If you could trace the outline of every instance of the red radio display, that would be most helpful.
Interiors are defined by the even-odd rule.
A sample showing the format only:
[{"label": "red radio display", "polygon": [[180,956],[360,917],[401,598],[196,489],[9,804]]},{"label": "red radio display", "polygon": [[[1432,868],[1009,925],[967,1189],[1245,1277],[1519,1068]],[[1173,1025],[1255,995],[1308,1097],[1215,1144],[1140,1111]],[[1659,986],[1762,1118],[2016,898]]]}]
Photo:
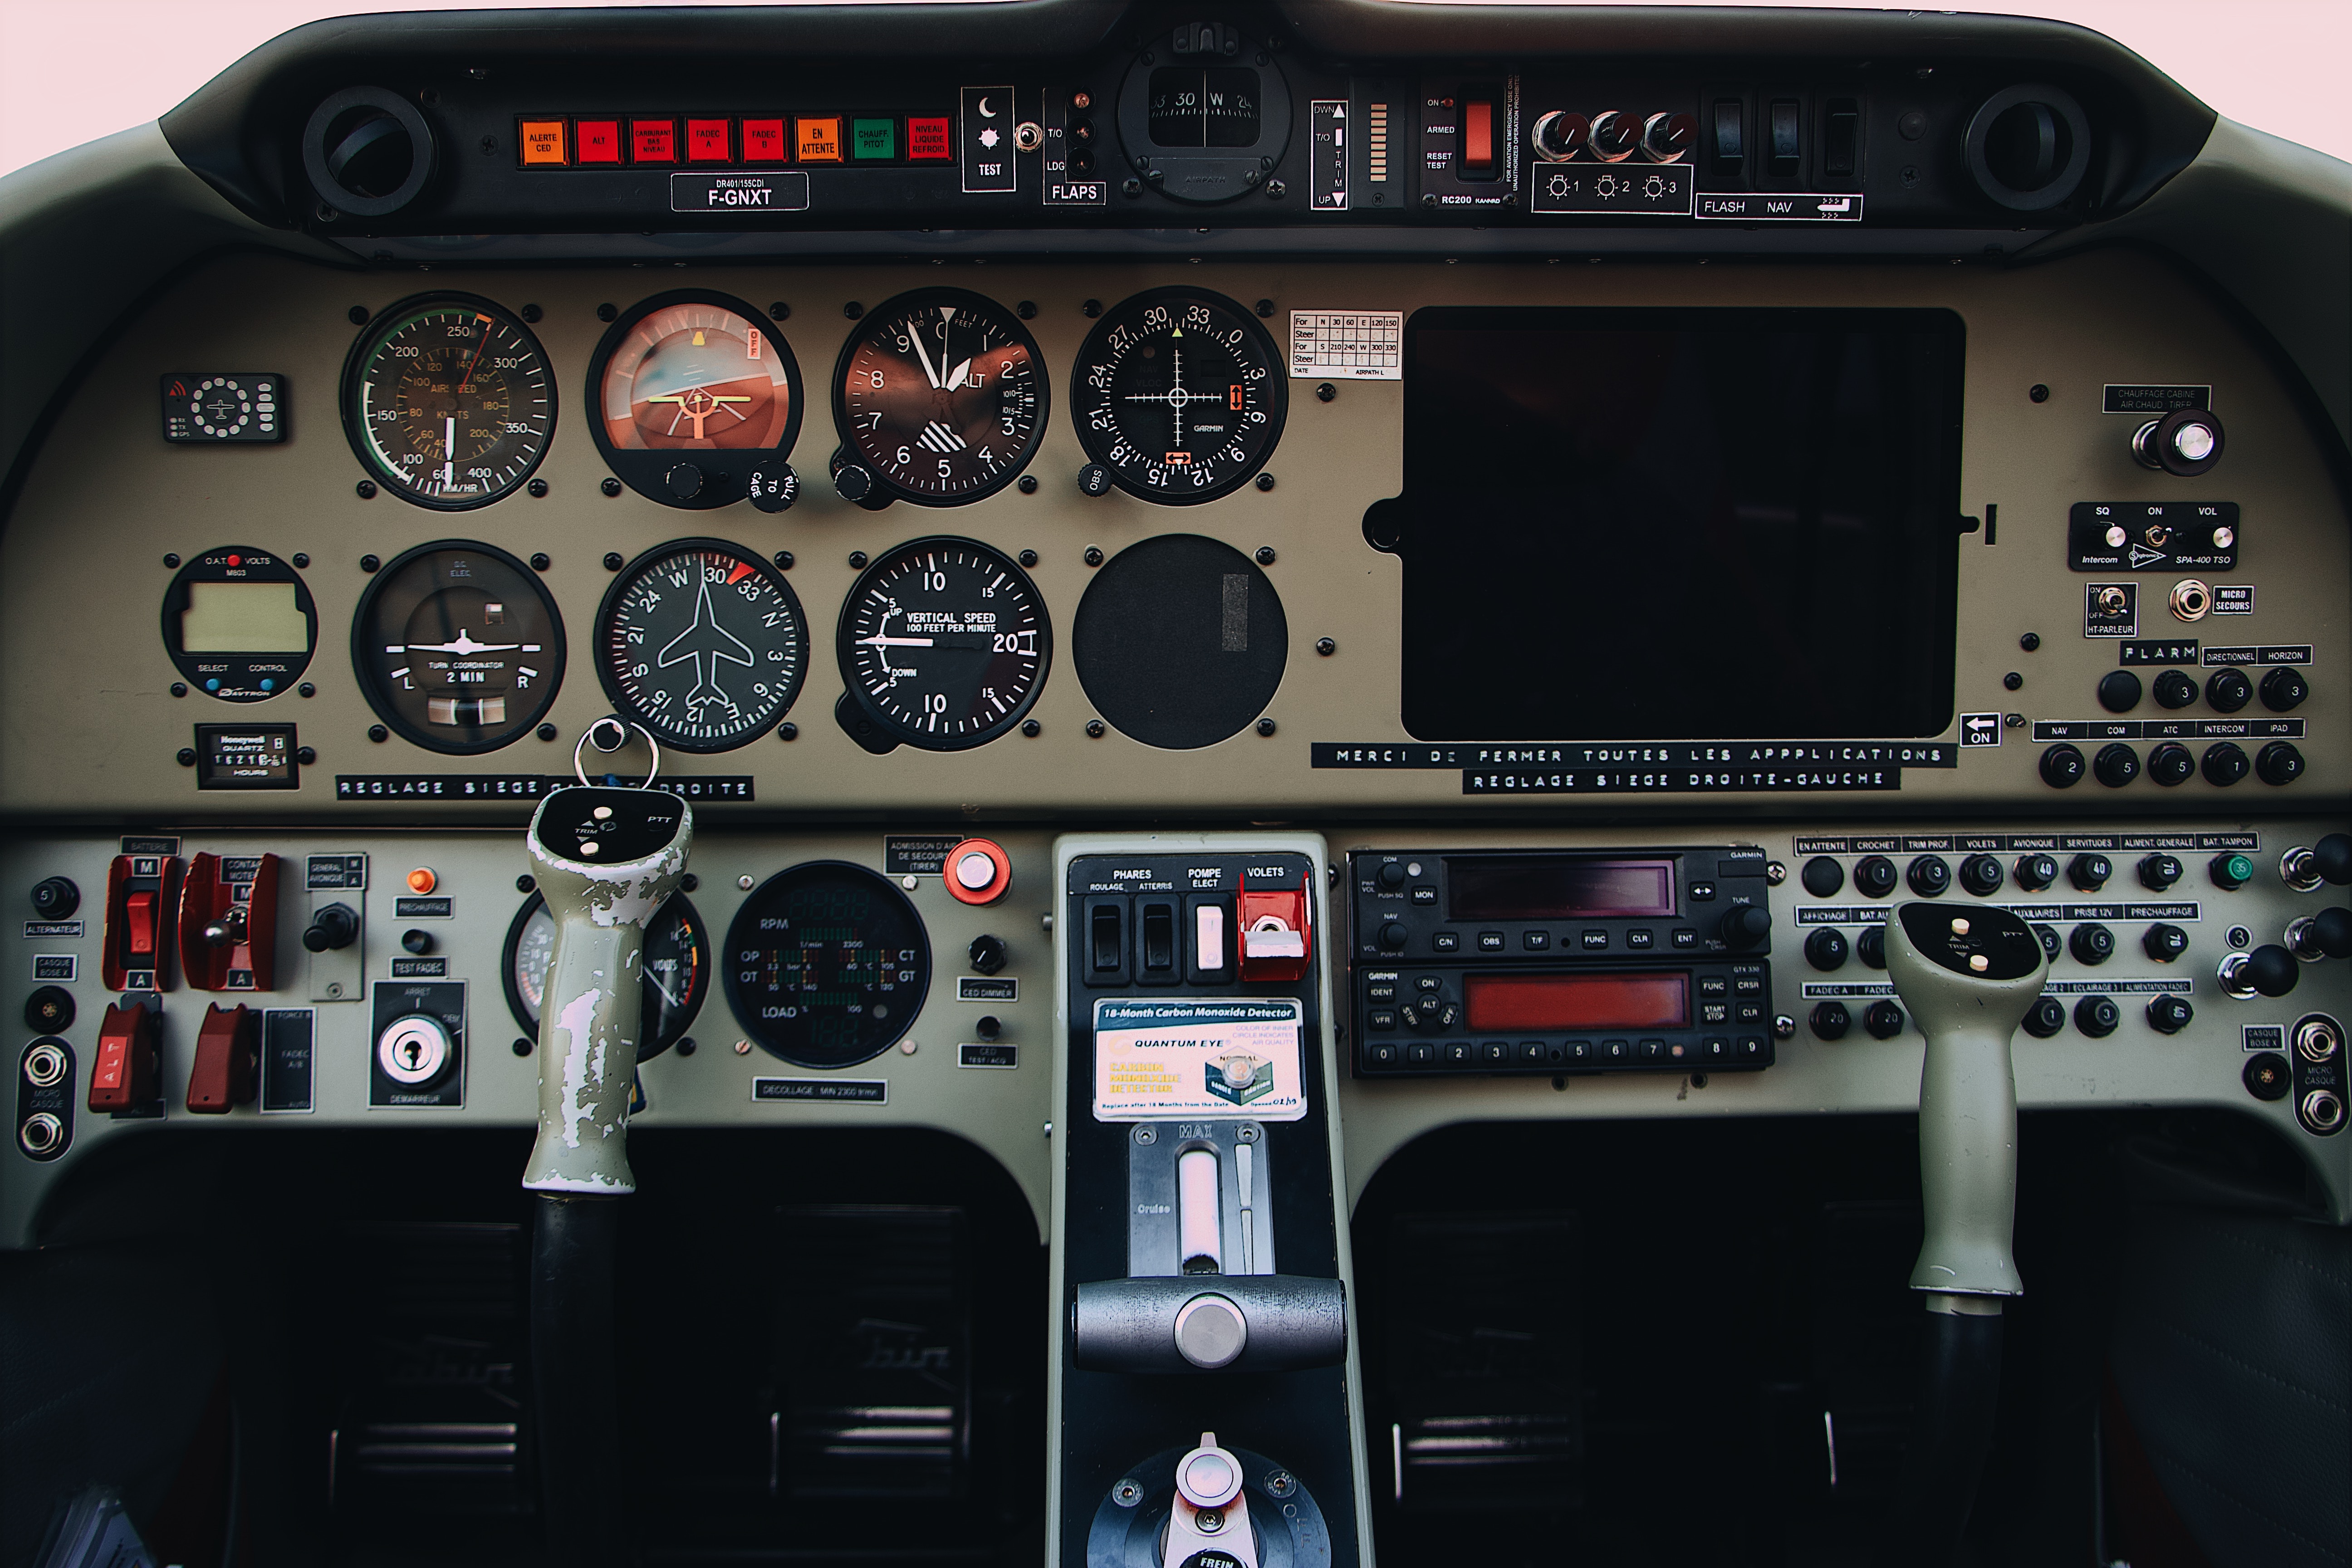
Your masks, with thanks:
[{"label": "red radio display", "polygon": [[1471,973],[1464,977],[1466,1026],[1473,1033],[1532,1033],[1687,1027],[1690,1020],[1689,975],[1680,971],[1662,973],[1557,973],[1536,975]]}]

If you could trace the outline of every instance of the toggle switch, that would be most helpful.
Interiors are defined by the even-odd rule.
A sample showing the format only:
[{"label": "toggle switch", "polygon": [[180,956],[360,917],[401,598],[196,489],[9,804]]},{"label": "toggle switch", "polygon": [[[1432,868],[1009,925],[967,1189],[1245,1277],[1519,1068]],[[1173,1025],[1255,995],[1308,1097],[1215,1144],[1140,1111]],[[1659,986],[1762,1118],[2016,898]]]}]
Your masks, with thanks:
[{"label": "toggle switch", "polygon": [[152,960],[156,952],[156,906],[158,896],[155,891],[143,889],[129,894],[125,910],[125,951],[130,957]]},{"label": "toggle switch", "polygon": [[1181,978],[1179,929],[1176,905],[1166,901],[1146,901],[1138,906],[1139,951],[1136,981],[1141,984],[1173,984]]},{"label": "toggle switch", "polygon": [[88,1105],[92,1113],[127,1111],[152,1103],[160,1095],[156,1012],[151,1004],[140,1000],[109,1005],[99,1033],[98,1047],[90,1073]]},{"label": "toggle switch", "polygon": [[170,960],[173,947],[167,926],[178,905],[183,862],[174,855],[127,854],[116,857],[110,866],[105,908],[105,935],[100,955],[101,984],[111,992],[166,991],[171,984]]},{"label": "toggle switch", "polygon": [[181,967],[191,986],[206,992],[274,990],[279,857],[274,854],[224,857],[206,852],[193,857],[182,884],[177,914],[177,947]]},{"label": "toggle switch", "polygon": [[230,1008],[209,1004],[201,1027],[186,1095],[186,1110],[196,1114],[225,1114],[235,1105],[249,1103],[255,1097],[257,1078],[258,1014],[241,1003]]},{"label": "toggle switch", "polygon": [[1193,967],[1203,973],[1222,976],[1229,972],[1226,956],[1227,945],[1225,936],[1226,910],[1222,901],[1211,900],[1197,905],[1193,911]]}]

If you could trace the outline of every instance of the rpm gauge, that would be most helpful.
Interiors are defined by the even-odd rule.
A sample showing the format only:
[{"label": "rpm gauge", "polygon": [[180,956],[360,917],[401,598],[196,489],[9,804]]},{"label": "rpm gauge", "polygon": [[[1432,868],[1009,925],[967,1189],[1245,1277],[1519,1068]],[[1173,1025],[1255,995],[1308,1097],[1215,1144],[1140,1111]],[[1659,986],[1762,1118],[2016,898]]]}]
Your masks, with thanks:
[{"label": "rpm gauge", "polygon": [[870,311],[861,331],[845,345],[835,380],[833,405],[846,459],[863,467],[874,480],[877,500],[898,499],[932,506],[963,504],[996,492],[1025,468],[1046,427],[1047,389],[1036,344],[1013,313],[982,296],[957,289],[929,289],[899,296]]},{"label": "rpm gauge", "polygon": [[552,702],[563,675],[566,640],[557,607],[534,573],[508,553],[481,543],[445,542],[413,549],[387,564],[368,583],[354,617],[352,648],[355,671],[371,706],[386,725],[417,745],[451,755],[482,753],[510,742],[536,725]]},{"label": "rpm gauge", "polygon": [[877,753],[903,743],[938,752],[979,746],[1012,730],[1036,700],[1051,658],[1051,631],[1042,598],[1027,574],[1001,552],[970,539],[938,537],[914,541],[876,560],[855,583],[844,605],[836,635],[837,657],[846,689],[837,712],[853,738]]},{"label": "rpm gauge", "polygon": [[394,306],[376,318],[355,343],[341,384],[345,429],[354,451],[374,479],[405,500],[437,510],[466,510],[495,501],[525,481],[545,455],[555,420],[555,394],[543,353],[530,331],[499,307],[473,295],[420,296]]},{"label": "rpm gauge", "polygon": [[[664,1053],[683,1037],[707,994],[711,968],[707,937],[697,910],[682,892],[667,900],[647,925],[642,949],[642,1014],[636,1059],[643,1061]],[[554,956],[558,930],[541,894],[534,892],[516,915],[508,933],[502,973],[510,1012],[530,1038],[538,1038],[547,974]]]},{"label": "rpm gauge", "polygon": [[605,333],[592,361],[590,375],[593,437],[613,471],[637,491],[665,504],[699,510],[729,505],[751,493],[755,469],[774,479],[784,472],[784,460],[797,437],[803,412],[800,371],[790,347],[766,326],[751,306],[730,296],[688,289],[654,297],[631,309]]},{"label": "rpm gauge", "polygon": [[1088,335],[1074,366],[1071,404],[1078,437],[1089,456],[1122,489],[1153,502],[1182,504],[1211,500],[1238,488],[1263,466],[1280,437],[1286,409],[1286,381],[1274,342],[1252,314],[1231,300],[1205,291],[1172,287],[1134,296],[1106,314]]},{"label": "rpm gauge", "polygon": [[751,551],[720,541],[698,539],[669,542],[642,556],[612,583],[600,611],[596,632],[597,671],[606,692],[620,710],[668,746],[697,753],[729,750],[759,737],[783,717],[798,694],[807,664],[808,637],[800,603],[782,575]]},{"label": "rpm gauge", "polygon": [[929,985],[929,948],[922,921],[912,905],[895,886],[870,869],[845,863],[812,861],[782,872],[748,895],[730,923],[721,958],[729,999],[740,1025],[766,1050],[785,1061],[811,1069],[842,1068],[866,1060],[901,1039],[919,1012]]}]

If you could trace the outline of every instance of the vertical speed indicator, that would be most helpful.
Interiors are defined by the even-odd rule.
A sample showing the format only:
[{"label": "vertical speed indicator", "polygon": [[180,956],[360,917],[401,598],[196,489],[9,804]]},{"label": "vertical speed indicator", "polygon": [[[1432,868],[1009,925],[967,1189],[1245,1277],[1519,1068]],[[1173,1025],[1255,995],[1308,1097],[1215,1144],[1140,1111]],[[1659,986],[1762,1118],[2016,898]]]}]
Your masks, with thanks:
[{"label": "vertical speed indicator", "polygon": [[837,713],[852,737],[878,753],[901,743],[935,751],[962,751],[995,739],[1017,724],[1039,694],[1051,657],[1051,632],[1041,595],[1020,566],[991,547],[965,538],[940,537],[914,541],[876,560],[854,584],[842,611],[836,649],[846,690]]},{"label": "vertical speed indicator", "polygon": [[1074,368],[1070,405],[1078,437],[1088,455],[1121,489],[1146,500],[1168,505],[1213,500],[1237,489],[1262,467],[1279,439],[1286,409],[1285,367],[1269,336],[1247,310],[1219,294],[1172,287],[1136,295],[1108,312],[1087,336]]},{"label": "vertical speed indicator", "polygon": [[406,300],[378,315],[354,345],[342,379],[342,411],[347,437],[371,477],[406,500],[437,510],[467,510],[498,500],[525,481],[545,455],[555,420],[555,395],[543,352],[525,326],[492,302],[471,295],[442,294]]}]

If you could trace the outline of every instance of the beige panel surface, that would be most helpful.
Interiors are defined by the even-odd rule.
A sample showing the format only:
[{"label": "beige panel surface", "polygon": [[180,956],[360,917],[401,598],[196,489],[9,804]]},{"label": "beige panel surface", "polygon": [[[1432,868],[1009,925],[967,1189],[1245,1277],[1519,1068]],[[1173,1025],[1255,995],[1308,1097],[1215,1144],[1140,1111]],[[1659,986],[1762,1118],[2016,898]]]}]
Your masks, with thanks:
[{"label": "beige panel surface", "polygon": [[[2080,637],[2083,581],[2062,563],[2065,510],[2075,500],[2233,500],[2244,507],[2242,582],[2257,588],[2255,614],[2180,628],[2159,608],[2171,578],[2141,577],[2144,634],[2192,631],[2211,641],[2315,645],[2307,777],[2294,786],[2080,788],[2065,808],[2137,814],[2226,799],[2232,812],[2342,805],[2351,767],[2347,519],[2302,420],[2254,353],[2195,289],[2150,257],[2112,250],[2012,272],[1974,266],[1216,264],[671,268],[341,273],[251,253],[221,257],[167,290],[123,332],[68,402],[0,540],[12,614],[0,626],[0,814],[52,820],[520,822],[522,806],[335,803],[335,773],[560,772],[571,740],[607,706],[588,662],[591,624],[610,578],[600,559],[697,533],[798,556],[791,579],[813,623],[812,672],[793,714],[802,736],[688,763],[687,771],[756,776],[757,805],[712,806],[710,820],[960,808],[971,818],[1105,818],[1125,812],[1271,817],[1404,810],[1582,817],[1594,808],[1562,797],[1464,797],[1457,772],[1313,771],[1309,742],[1398,742],[1399,563],[1363,543],[1363,510],[1400,488],[1398,384],[1348,384],[1328,405],[1295,382],[1287,432],[1268,466],[1278,485],[1181,510],[1076,491],[1080,454],[1065,410],[1068,367],[1089,324],[1081,303],[1180,282],[1290,309],[1412,309],[1436,304],[1735,304],[1948,306],[1969,327],[1963,510],[2000,507],[1999,542],[1960,541],[1958,710],[2084,719],[2114,649]],[[835,441],[825,381],[849,327],[842,306],[936,282],[1038,305],[1033,329],[1055,384],[1051,426],[1033,468],[1042,486],[958,509],[864,511],[835,498],[822,478]],[[698,513],[597,493],[605,471],[583,420],[586,363],[604,329],[594,310],[691,283],[793,307],[782,326],[811,393],[796,452],[809,499],[780,517],[737,506]],[[855,551],[876,552],[937,530],[1030,550],[1062,647],[1034,713],[1044,731],[962,754],[864,753],[830,720],[841,685],[830,642]],[[351,310],[441,288],[540,306],[561,407],[541,500],[520,493],[474,512],[434,513],[384,495],[364,501],[335,407]],[[365,579],[357,560],[441,539],[485,540],[522,557],[543,550],[573,651],[551,718],[562,738],[463,760],[364,738],[373,719],[351,675],[347,628]],[[1180,753],[1083,731],[1093,712],[1066,658],[1068,630],[1089,576],[1082,553],[1180,530],[1274,551],[1292,640],[1287,674],[1268,711],[1278,731]],[[306,575],[322,616],[315,696],[239,706],[173,697],[156,610],[170,575],[161,557],[233,543],[313,558]],[[157,373],[202,368],[275,369],[291,378],[290,440],[272,447],[170,448],[155,434]],[[1950,771],[1911,770],[1901,797],[1709,797],[1709,813],[2052,807],[2017,732]],[[2214,475],[2185,481],[2140,470],[2125,450],[2133,420],[2097,412],[2105,382],[2210,382],[2231,443]],[[201,721],[295,722],[320,759],[292,794],[200,795],[173,757]],[[1686,796],[1606,799],[1607,814],[1692,811]],[[1563,614],[1600,584],[1566,586]]]}]

